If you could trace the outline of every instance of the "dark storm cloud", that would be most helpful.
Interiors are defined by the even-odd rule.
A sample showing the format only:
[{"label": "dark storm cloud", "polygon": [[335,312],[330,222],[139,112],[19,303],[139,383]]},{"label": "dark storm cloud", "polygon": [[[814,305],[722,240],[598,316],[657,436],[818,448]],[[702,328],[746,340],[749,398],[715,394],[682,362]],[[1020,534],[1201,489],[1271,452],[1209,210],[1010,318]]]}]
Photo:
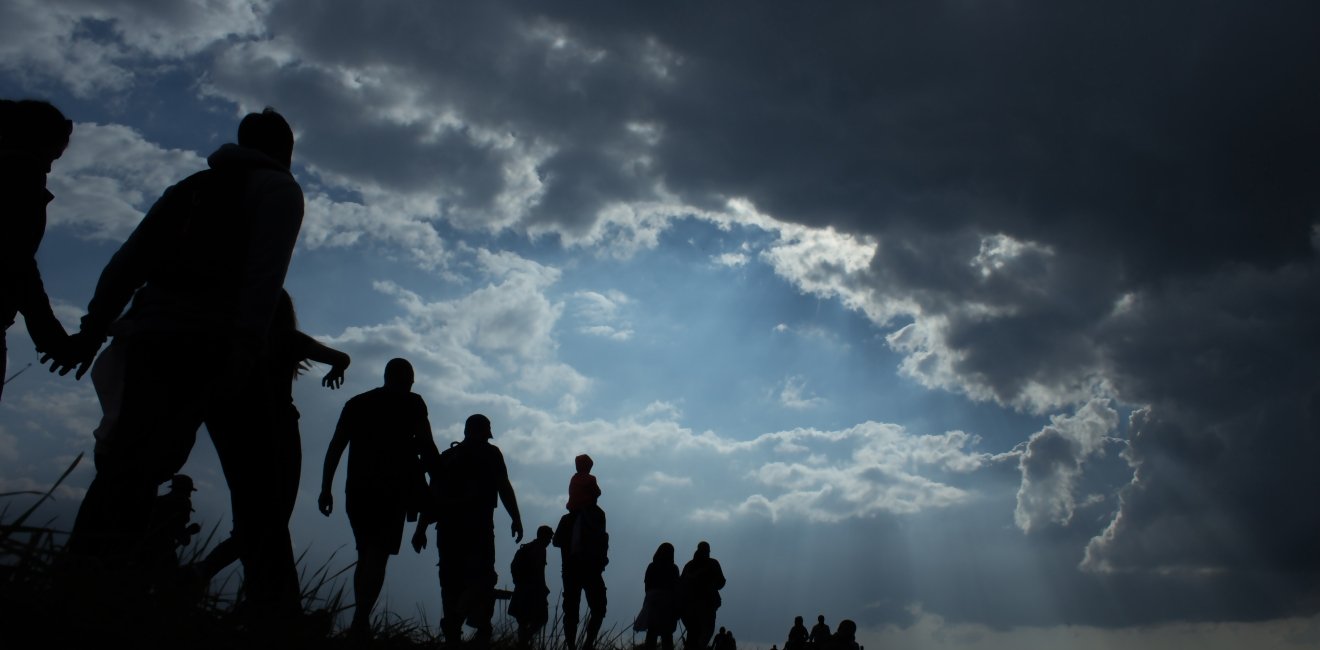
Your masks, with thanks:
[{"label": "dark storm cloud", "polygon": [[[600,3],[280,2],[265,22],[270,40],[217,44],[208,91],[252,108],[271,102],[295,118],[302,158],[326,176],[395,193],[439,196],[442,216],[464,226],[580,234],[596,228],[603,207],[671,195],[690,207],[720,209],[737,196],[776,219],[862,235],[877,244],[869,269],[845,279],[877,302],[901,304],[912,325],[889,340],[914,360],[904,371],[926,384],[1043,413],[1080,408],[1097,394],[1138,410],[1130,421],[1128,459],[1136,475],[1110,517],[1030,534],[1070,622],[1117,624],[1189,618],[1262,618],[1315,609],[1320,513],[1309,501],[1320,486],[1307,462],[1319,451],[1320,280],[1315,230],[1320,203],[1320,48],[1315,45],[1320,6],[1313,2],[981,2],[949,0],[821,7],[800,2]],[[1018,623],[1046,599],[960,601],[967,579],[1021,580],[970,554],[937,574],[957,588],[920,594],[931,610],[998,624]],[[1085,470],[1057,432],[1045,432],[1024,459],[1025,479],[1040,481]],[[1022,542],[1019,530],[994,539],[1005,548]],[[1003,523],[1001,517],[959,537],[960,542]]]}]

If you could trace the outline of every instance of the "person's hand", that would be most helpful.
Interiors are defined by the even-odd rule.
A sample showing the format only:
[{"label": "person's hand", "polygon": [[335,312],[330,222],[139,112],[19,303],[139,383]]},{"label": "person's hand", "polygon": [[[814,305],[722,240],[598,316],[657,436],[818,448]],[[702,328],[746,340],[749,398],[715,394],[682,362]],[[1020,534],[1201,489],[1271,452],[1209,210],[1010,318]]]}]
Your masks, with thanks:
[{"label": "person's hand", "polygon": [[524,535],[524,531],[520,520],[514,520],[511,527],[512,534],[515,538],[515,543],[521,543]]},{"label": "person's hand", "polygon": [[422,526],[417,526],[411,540],[412,546],[417,554],[427,547],[427,539],[426,528]]},{"label": "person's hand", "polygon": [[341,366],[334,366],[327,375],[323,378],[322,383],[323,386],[332,390],[340,388],[344,382],[345,367]]},{"label": "person's hand", "polygon": [[96,337],[89,336],[81,331],[69,336],[59,344],[44,353],[40,360],[43,365],[50,360],[50,372],[64,376],[76,368],[75,379],[80,380],[90,368],[103,341]]},{"label": "person's hand", "polygon": [[329,517],[333,510],[333,495],[328,491],[322,491],[318,500],[318,508],[322,514]]}]

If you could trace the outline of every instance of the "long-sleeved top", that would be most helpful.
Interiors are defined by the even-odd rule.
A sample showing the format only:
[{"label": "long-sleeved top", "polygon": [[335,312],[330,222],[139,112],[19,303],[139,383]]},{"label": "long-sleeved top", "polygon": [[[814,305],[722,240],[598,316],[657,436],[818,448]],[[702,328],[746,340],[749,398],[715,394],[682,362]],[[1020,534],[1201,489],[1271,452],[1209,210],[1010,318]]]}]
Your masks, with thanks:
[{"label": "long-sleeved top", "polygon": [[53,314],[36,261],[35,255],[45,234],[47,205],[54,197],[45,187],[45,172],[39,160],[33,155],[21,151],[7,150],[0,153],[0,323],[6,331],[18,313],[22,313],[30,336],[39,350],[46,351],[64,334],[64,329]]},{"label": "long-sleeved top", "polygon": [[167,189],[104,269],[81,326],[84,334],[104,338],[131,298],[133,304],[125,318],[131,331],[220,333],[233,336],[254,354],[263,347],[303,218],[303,192],[288,169],[268,155],[253,149],[227,143],[207,158],[210,169],[196,174]]}]

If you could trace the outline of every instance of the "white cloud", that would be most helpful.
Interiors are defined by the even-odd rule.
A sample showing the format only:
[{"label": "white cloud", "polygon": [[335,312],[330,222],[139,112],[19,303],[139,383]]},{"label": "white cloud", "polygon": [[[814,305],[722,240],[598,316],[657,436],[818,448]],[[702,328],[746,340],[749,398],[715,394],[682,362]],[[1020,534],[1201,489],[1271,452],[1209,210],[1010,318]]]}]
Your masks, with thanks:
[{"label": "white cloud", "polygon": [[77,236],[92,239],[124,240],[167,187],[206,167],[205,159],[190,151],[163,148],[146,140],[139,132],[127,126],[78,123],[65,155],[52,166],[47,185],[56,198],[50,205],[48,212],[51,226],[69,227]]},{"label": "white cloud", "polygon": [[230,37],[251,37],[262,33],[267,2],[186,1],[148,4],[125,1],[35,0],[12,0],[0,6],[0,68],[22,77],[53,78],[79,96],[91,96],[101,92],[123,91],[137,83],[140,69],[152,70],[147,62],[166,62],[197,53]]},{"label": "white cloud", "polygon": [[1103,447],[1108,435],[1118,425],[1118,415],[1106,400],[1094,400],[1083,406],[1072,416],[1052,416],[1050,425],[1031,435],[1021,456],[1019,465],[1022,475],[1014,517],[1017,527],[1028,533],[1048,524],[1067,525],[1078,507],[1076,492],[1086,462],[1092,457],[1103,452]]},{"label": "white cloud", "polygon": [[712,257],[715,264],[731,268],[738,268],[746,265],[750,259],[745,253],[723,253]]},{"label": "white cloud", "polygon": [[758,490],[730,508],[707,508],[712,512],[765,516],[770,518],[795,517],[824,522],[871,516],[881,513],[909,514],[928,509],[943,508],[966,502],[973,494],[935,478],[943,473],[963,474],[975,471],[991,460],[990,456],[973,450],[979,439],[958,430],[938,435],[911,435],[897,425],[867,422],[836,432],[802,429],[764,434],[752,440],[724,445],[720,453],[759,464],[747,476]]},{"label": "white cloud", "polygon": [[691,477],[676,476],[657,470],[643,477],[636,487],[636,492],[647,493],[654,493],[660,491],[691,487],[693,483]]},{"label": "white cloud", "polygon": [[778,398],[781,405],[794,410],[806,410],[818,407],[825,403],[825,399],[817,396],[806,394],[806,380],[800,376],[791,376],[784,380]]},{"label": "white cloud", "polygon": [[628,296],[616,290],[610,290],[603,293],[592,291],[579,291],[574,294],[575,308],[575,315],[582,324],[577,328],[580,333],[618,341],[629,341],[634,334],[631,324],[621,316],[622,308],[632,302]]}]

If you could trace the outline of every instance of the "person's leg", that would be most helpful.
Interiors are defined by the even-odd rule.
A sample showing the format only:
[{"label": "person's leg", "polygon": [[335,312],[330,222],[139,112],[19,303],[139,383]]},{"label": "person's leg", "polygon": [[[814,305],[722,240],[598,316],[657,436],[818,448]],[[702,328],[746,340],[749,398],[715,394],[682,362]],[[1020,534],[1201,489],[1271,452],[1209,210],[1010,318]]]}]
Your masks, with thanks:
[{"label": "person's leg", "polygon": [[442,617],[440,623],[441,632],[446,642],[452,645],[457,644],[461,641],[463,621],[465,616],[461,602],[463,594],[463,550],[460,537],[451,522],[446,522],[451,525],[442,525],[436,543],[439,556],[439,578],[442,602]]},{"label": "person's leg", "polygon": [[359,547],[358,560],[354,575],[355,609],[351,627],[359,634],[367,634],[370,630],[370,618],[371,612],[383,588],[389,554],[386,550]]},{"label": "person's leg", "polygon": [[579,578],[570,572],[564,572],[563,577],[563,608],[562,612],[565,641],[565,646],[570,650],[575,650],[577,646],[577,635],[580,604],[582,592],[582,584]]},{"label": "person's leg", "polygon": [[470,608],[467,615],[468,624],[477,629],[473,639],[478,646],[489,643],[492,633],[492,620],[494,612],[494,590],[498,580],[498,575],[495,569],[495,545],[493,519],[474,526],[470,543],[472,551],[471,572],[468,576],[468,595],[470,599]]},{"label": "person's leg", "polygon": [[171,478],[187,460],[203,417],[203,402],[208,386],[178,380],[176,376],[179,350],[190,349],[187,337],[141,336],[126,341],[123,395],[120,415],[107,439],[99,444],[95,458],[97,471],[77,514],[67,547],[71,554],[98,558],[113,565],[123,565],[140,543],[148,525],[158,486]]},{"label": "person's leg", "polygon": [[592,650],[595,646],[596,639],[605,617],[607,609],[606,587],[601,573],[597,572],[587,577],[583,586],[586,596],[589,614],[584,644],[584,650]]},{"label": "person's leg", "polygon": [[264,619],[255,624],[282,626],[292,621],[300,609],[296,570],[288,529],[288,507],[287,490],[290,468],[287,450],[282,449],[282,436],[291,435],[276,421],[272,421],[263,396],[254,386],[210,404],[207,425],[230,490],[234,530],[244,568],[244,587],[253,614]]}]

